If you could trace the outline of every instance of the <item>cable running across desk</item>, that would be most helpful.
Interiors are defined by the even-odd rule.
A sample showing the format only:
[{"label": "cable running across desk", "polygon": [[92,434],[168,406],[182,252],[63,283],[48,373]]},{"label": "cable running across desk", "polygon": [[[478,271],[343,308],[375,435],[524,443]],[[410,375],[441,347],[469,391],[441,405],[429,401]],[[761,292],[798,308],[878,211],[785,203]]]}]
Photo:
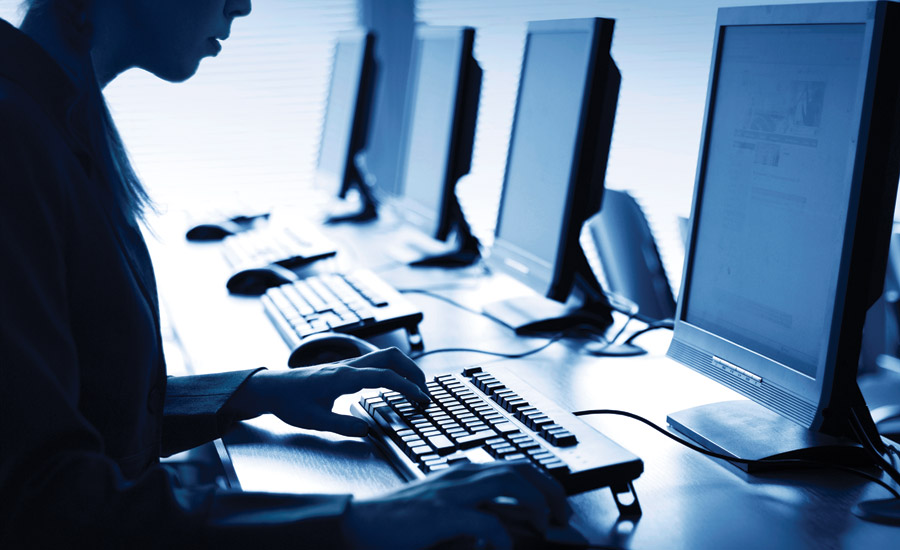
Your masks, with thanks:
[{"label": "cable running across desk", "polygon": [[682,445],[702,454],[719,459],[746,464],[767,464],[771,465],[784,464],[789,464],[825,469],[834,469],[849,472],[873,482],[881,486],[891,493],[895,498],[900,499],[900,493],[883,480],[860,470],[854,468],[833,464],[802,459],[767,459],[759,460],[734,457],[710,451],[674,435],[651,421],[636,414],[625,411],[610,409],[593,409],[573,412],[574,416],[605,415],[611,415],[622,416],[636,420],[652,428],[658,432]]},{"label": "cable running across desk", "polygon": [[519,353],[507,353],[482,350],[471,348],[444,348],[427,351],[409,356],[410,358],[416,360],[428,355],[444,353],[475,353],[511,359],[523,358],[540,352],[547,348],[554,343],[565,337],[565,333],[555,336],[542,345],[534,349]]},{"label": "cable running across desk", "polygon": [[431,297],[445,302],[455,307],[473,314],[487,318],[504,327],[510,330],[514,330],[514,328],[499,320],[486,315],[482,312],[464,305],[452,299],[426,289],[406,288],[408,289],[397,289],[402,294],[419,294]]}]

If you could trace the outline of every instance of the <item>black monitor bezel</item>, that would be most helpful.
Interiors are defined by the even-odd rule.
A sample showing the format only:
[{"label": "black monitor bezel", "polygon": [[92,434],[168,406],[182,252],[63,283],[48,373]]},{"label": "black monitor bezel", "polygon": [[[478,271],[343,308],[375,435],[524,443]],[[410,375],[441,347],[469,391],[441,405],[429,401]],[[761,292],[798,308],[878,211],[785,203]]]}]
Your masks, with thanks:
[{"label": "black monitor bezel", "polygon": [[[326,177],[321,170],[321,159],[324,141],[325,119],[323,121],[317,158],[317,181],[321,187],[323,179],[328,182],[326,192],[343,199],[354,185],[364,185],[365,182],[357,181],[354,157],[365,148],[367,141],[375,83],[376,66],[375,51],[375,33],[365,30],[351,30],[338,33],[334,47],[334,56],[336,57],[339,44],[348,43],[357,47],[357,53],[361,56],[359,73],[356,81],[356,87],[350,126],[347,130],[349,135],[341,173],[335,176],[329,173]],[[326,104],[325,118],[330,108],[333,95],[333,89],[336,84],[332,73]]]},{"label": "black monitor bezel", "polygon": [[[876,79],[887,58],[883,49],[887,2],[849,2],[845,3],[721,8],[718,15],[692,207],[691,223],[675,322],[675,334],[668,355],[770,409],[811,429],[821,429],[828,421],[826,410],[842,407],[855,398],[850,388],[856,388],[855,380],[863,320],[867,309],[880,293],[888,243],[883,235],[884,211],[868,220],[858,214],[865,208],[878,206],[873,197],[890,202],[890,214],[892,218],[897,177],[896,164],[886,172],[893,172],[893,190],[889,184],[890,174],[878,181],[877,177],[885,168],[873,166],[887,161],[886,151],[897,144],[878,144],[872,139],[873,105],[877,98],[879,105],[897,103],[882,94],[876,98]],[[753,25],[812,25],[816,24],[864,24],[866,49],[863,60],[867,69],[864,91],[854,109],[859,115],[859,127],[838,286],[833,312],[826,360],[812,377],[687,322],[685,314],[690,298],[690,286],[697,227],[703,194],[709,145],[708,140],[716,98],[718,71],[721,62],[720,43],[727,27]],[[880,262],[881,283],[873,282],[878,277],[866,270],[877,270]],[[872,297],[872,287],[880,288]]]},{"label": "black monitor bezel", "polygon": [[[616,101],[618,97],[619,72],[610,54],[615,21],[610,19],[590,18],[529,22],[521,68],[526,66],[531,36],[536,33],[585,32],[591,36],[591,46],[577,132],[576,143],[568,185],[565,209],[566,214],[561,221],[560,237],[554,262],[549,267],[529,253],[506,241],[499,233],[502,221],[512,154],[508,153],[495,230],[495,239],[488,260],[490,266],[512,276],[548,298],[564,303],[571,293],[582,254],[579,239],[582,226],[589,217],[599,210],[602,202],[605,174]],[[522,79],[520,79],[508,151],[513,151],[522,90]],[[614,94],[609,91],[609,79],[615,79]],[[587,135],[589,130],[593,130],[599,135]]]},{"label": "black monitor bezel", "polygon": [[[457,200],[456,185],[460,177],[468,172],[471,164],[474,135],[474,119],[477,111],[480,92],[480,68],[474,57],[475,29],[470,27],[451,27],[419,25],[416,29],[411,64],[413,72],[409,82],[405,112],[404,130],[402,139],[403,149],[399,159],[399,177],[395,202],[405,219],[424,233],[442,241],[447,239],[454,222],[454,212]],[[419,82],[421,56],[420,42],[431,39],[460,39],[455,71],[456,88],[447,144],[447,161],[443,168],[438,211],[409,197],[406,191],[408,186],[417,184],[406,180],[412,136],[412,116]]]}]

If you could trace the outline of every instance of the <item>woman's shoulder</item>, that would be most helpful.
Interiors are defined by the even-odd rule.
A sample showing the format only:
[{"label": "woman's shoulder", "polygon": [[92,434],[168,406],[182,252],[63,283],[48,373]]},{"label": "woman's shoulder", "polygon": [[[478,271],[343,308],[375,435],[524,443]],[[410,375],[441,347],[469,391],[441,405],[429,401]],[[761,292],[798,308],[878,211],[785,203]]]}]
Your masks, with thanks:
[{"label": "woman's shoulder", "polygon": [[4,143],[10,141],[30,146],[35,144],[50,143],[58,144],[64,142],[59,126],[59,121],[54,121],[49,113],[32,97],[16,83],[0,77],[0,138]]},{"label": "woman's shoulder", "polygon": [[43,108],[18,86],[0,77],[0,203],[4,203],[0,209],[7,213],[12,209],[48,208],[54,212],[59,212],[63,205],[71,200],[71,184],[78,177],[78,163],[59,126]]}]

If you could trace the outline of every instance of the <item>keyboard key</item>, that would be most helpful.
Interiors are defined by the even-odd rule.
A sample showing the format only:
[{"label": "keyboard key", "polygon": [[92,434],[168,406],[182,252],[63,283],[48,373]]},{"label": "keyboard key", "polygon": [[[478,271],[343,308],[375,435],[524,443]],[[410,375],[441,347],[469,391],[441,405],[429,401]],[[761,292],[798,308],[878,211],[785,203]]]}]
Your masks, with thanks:
[{"label": "keyboard key", "polygon": [[507,433],[515,431],[518,431],[518,428],[512,423],[508,421],[504,421],[493,424],[493,429],[501,433]]},{"label": "keyboard key", "polygon": [[568,472],[569,470],[568,466],[562,461],[558,459],[554,459],[542,462],[538,464],[542,467],[552,475],[560,475]]},{"label": "keyboard key", "polygon": [[387,404],[385,403],[381,396],[374,396],[370,397],[363,397],[360,402],[363,407],[370,415],[373,414],[373,407]]},{"label": "keyboard key", "polygon": [[487,447],[491,450],[487,451],[496,457],[502,457],[505,455],[517,453],[516,452],[515,448],[508,444],[492,447]]},{"label": "keyboard key", "polygon": [[507,401],[506,405],[506,409],[511,412],[515,413],[520,407],[525,407],[529,405],[527,401],[521,398],[518,398]]},{"label": "keyboard key", "polygon": [[297,310],[301,316],[308,316],[314,314],[315,310],[309,303],[297,290],[294,285],[284,285],[283,287],[279,287],[283,292],[285,296]]},{"label": "keyboard key", "polygon": [[459,452],[449,455],[445,457],[448,463],[449,464],[454,465],[464,463],[470,463],[471,461],[466,454]]},{"label": "keyboard key", "polygon": [[541,445],[534,439],[527,435],[522,439],[510,440],[516,447],[520,449],[525,450],[536,448],[541,448]]},{"label": "keyboard key", "polygon": [[461,448],[466,449],[478,446],[484,441],[488,439],[496,436],[496,432],[489,430],[484,430],[458,438],[457,442]]},{"label": "keyboard key", "polygon": [[421,460],[421,456],[433,453],[433,449],[428,445],[423,443],[416,445],[412,446],[407,449],[407,455],[416,460]]},{"label": "keyboard key", "polygon": [[388,433],[396,434],[398,431],[407,429],[407,425],[399,415],[387,405],[383,405],[373,407],[372,414],[376,421],[384,428],[390,432]]},{"label": "keyboard key", "polygon": [[551,459],[555,458],[555,455],[548,451],[542,448],[537,449],[530,449],[526,452],[533,460],[538,461],[547,459]]},{"label": "keyboard key", "polygon": [[427,439],[428,443],[437,451],[439,455],[445,455],[454,452],[456,449],[456,445],[450,439],[443,435],[435,435]]},{"label": "keyboard key", "polygon": [[561,447],[567,447],[575,445],[578,442],[576,436],[567,430],[563,429],[564,430],[550,432],[550,440],[551,444]]}]

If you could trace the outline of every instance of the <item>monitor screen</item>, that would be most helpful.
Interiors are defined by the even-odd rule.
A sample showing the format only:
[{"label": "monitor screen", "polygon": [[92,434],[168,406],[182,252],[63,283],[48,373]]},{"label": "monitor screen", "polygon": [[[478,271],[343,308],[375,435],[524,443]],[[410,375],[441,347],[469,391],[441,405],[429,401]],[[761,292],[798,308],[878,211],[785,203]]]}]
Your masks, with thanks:
[{"label": "monitor screen", "polygon": [[860,120],[859,107],[866,83],[866,24],[725,26],[719,42],[719,62],[708,128],[705,171],[696,209],[692,262],[686,284],[682,318],[690,324],[719,336],[812,378],[826,361],[841,267]]},{"label": "monitor screen", "polygon": [[341,37],[336,43],[328,99],[323,124],[316,178],[317,186],[330,194],[337,195],[341,190],[347,166],[348,157],[364,62],[366,42],[364,34],[354,34]]},{"label": "monitor screen", "polygon": [[402,190],[404,213],[408,220],[429,234],[436,234],[444,202],[445,186],[450,175],[450,156],[453,145],[454,118],[458,103],[459,83],[462,72],[464,36],[463,29],[441,31],[431,28],[427,34],[417,33],[413,55],[414,77],[407,117],[407,147],[402,172],[403,186]]},{"label": "monitor screen", "polygon": [[521,273],[523,280],[540,293],[546,294],[554,276],[570,210],[574,172],[582,126],[582,108],[591,58],[593,35],[588,29],[529,32],[527,37],[514,124],[511,137],[500,212],[496,232],[495,251],[503,255],[502,262],[511,274]]}]

